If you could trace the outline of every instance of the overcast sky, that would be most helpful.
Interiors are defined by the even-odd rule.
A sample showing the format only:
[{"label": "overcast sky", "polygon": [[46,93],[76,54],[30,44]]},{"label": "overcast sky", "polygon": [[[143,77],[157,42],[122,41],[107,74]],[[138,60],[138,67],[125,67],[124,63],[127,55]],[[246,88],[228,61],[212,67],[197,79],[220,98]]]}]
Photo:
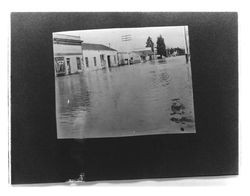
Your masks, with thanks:
[{"label": "overcast sky", "polygon": [[[119,51],[133,50],[145,48],[148,36],[150,36],[156,46],[157,37],[160,35],[163,37],[167,48],[176,47],[185,48],[184,26],[176,26],[172,27],[160,27],[126,28],[100,29],[96,30],[83,30],[75,31],[59,32],[59,33],[71,35],[76,35],[80,36],[84,43],[89,43],[102,44],[108,46],[115,49]],[[122,41],[122,35],[131,35],[131,41]]]}]

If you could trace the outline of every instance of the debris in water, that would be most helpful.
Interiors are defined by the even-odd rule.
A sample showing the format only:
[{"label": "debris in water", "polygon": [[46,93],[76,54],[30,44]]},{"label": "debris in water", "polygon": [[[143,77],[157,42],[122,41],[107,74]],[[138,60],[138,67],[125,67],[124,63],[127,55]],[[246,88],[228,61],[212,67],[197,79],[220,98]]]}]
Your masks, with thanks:
[{"label": "debris in water", "polygon": [[178,114],[184,114],[185,112],[184,113],[185,106],[178,100],[180,99],[173,99],[172,98],[173,102],[171,106],[172,113],[171,114],[171,115]]},{"label": "debris in water", "polygon": [[[171,99],[173,103],[172,102],[171,109],[172,113],[169,114],[173,117],[171,117],[170,120],[176,123],[178,123],[185,124],[189,122],[193,122],[194,121],[190,118],[186,116],[184,116],[185,112],[185,107],[181,102],[179,98],[173,98],[175,99]],[[185,128],[181,127],[181,131],[184,131],[184,129]]]},{"label": "debris in water", "polygon": [[176,123],[180,123],[184,124],[188,122],[190,123],[194,121],[190,118],[186,117],[181,116],[183,117],[179,117],[175,116],[177,117],[171,117],[170,120],[175,122]]}]

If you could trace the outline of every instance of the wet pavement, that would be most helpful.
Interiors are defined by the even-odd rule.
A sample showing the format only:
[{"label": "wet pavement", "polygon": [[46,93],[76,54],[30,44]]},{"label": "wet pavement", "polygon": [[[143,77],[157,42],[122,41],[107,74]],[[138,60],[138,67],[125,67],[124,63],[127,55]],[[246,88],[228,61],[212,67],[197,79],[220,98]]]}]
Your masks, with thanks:
[{"label": "wet pavement", "polygon": [[155,134],[182,133],[195,133],[192,85],[190,64],[185,64],[185,56],[179,57],[167,58],[166,61],[162,60],[149,61],[145,63],[123,66],[88,72],[56,78],[56,99],[57,133],[58,138],[85,138],[108,137],[115,137],[141,135]]}]

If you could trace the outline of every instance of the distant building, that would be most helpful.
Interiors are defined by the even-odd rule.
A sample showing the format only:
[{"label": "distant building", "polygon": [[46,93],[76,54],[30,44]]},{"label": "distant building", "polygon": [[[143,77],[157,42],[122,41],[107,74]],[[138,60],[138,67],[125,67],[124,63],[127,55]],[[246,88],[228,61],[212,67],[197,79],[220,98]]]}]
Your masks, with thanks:
[{"label": "distant building", "polygon": [[176,49],[175,47],[176,55],[180,56],[181,55],[185,55],[185,49],[177,47]]},{"label": "distant building", "polygon": [[132,64],[141,63],[141,57],[138,53],[134,52],[130,52],[129,54],[130,58]]},{"label": "distant building", "polygon": [[138,54],[136,55],[140,56],[141,60],[144,61],[151,60],[155,59],[155,56],[154,51],[153,53],[150,47],[145,47],[147,48],[138,49],[133,51],[133,53]]},{"label": "distant building", "polygon": [[130,57],[128,52],[118,52],[118,64],[121,65],[128,65],[129,63],[129,61]]},{"label": "distant building", "polygon": [[118,66],[118,61],[117,52],[116,50],[106,46],[105,45],[88,43],[82,43],[81,47],[82,51],[82,55],[83,59],[84,70],[96,70],[111,67]]},{"label": "distant building", "polygon": [[185,55],[185,49],[177,47],[178,48],[167,48],[166,51],[167,57],[171,57],[171,56],[175,57],[176,56]]},{"label": "distant building", "polygon": [[73,74],[79,72],[83,71],[82,62],[82,51],[81,47],[82,41],[80,40],[80,36],[75,36],[58,34],[54,34],[53,37],[53,44],[54,58],[54,62],[55,72],[56,76]]},{"label": "distant building", "polygon": [[118,52],[118,61],[119,65],[125,65],[132,64],[141,63],[141,59],[140,55],[136,54],[138,53],[132,52]]},{"label": "distant building", "polygon": [[118,52],[119,65],[123,65],[132,64],[140,63],[144,61],[151,60],[155,59],[155,55],[154,52],[152,52],[150,47],[146,47],[146,48],[137,49],[130,52]]}]

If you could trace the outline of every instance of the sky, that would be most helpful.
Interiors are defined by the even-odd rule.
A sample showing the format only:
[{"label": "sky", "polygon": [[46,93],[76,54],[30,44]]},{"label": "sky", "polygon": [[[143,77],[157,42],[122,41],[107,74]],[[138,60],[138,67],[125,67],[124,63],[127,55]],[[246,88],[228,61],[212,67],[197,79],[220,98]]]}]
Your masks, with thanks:
[{"label": "sky", "polygon": [[[151,37],[156,47],[157,38],[161,34],[164,39],[166,48],[177,47],[181,48],[185,48],[184,26],[169,26],[167,27],[154,27],[132,28],[116,28],[108,29],[88,30],[68,31],[60,32],[56,32],[58,33],[70,35],[76,35],[80,36],[84,43],[89,43],[102,44],[108,46],[115,49],[120,52],[125,51],[130,51],[145,48],[148,36]],[[131,35],[131,41],[122,41],[122,35]]]}]

